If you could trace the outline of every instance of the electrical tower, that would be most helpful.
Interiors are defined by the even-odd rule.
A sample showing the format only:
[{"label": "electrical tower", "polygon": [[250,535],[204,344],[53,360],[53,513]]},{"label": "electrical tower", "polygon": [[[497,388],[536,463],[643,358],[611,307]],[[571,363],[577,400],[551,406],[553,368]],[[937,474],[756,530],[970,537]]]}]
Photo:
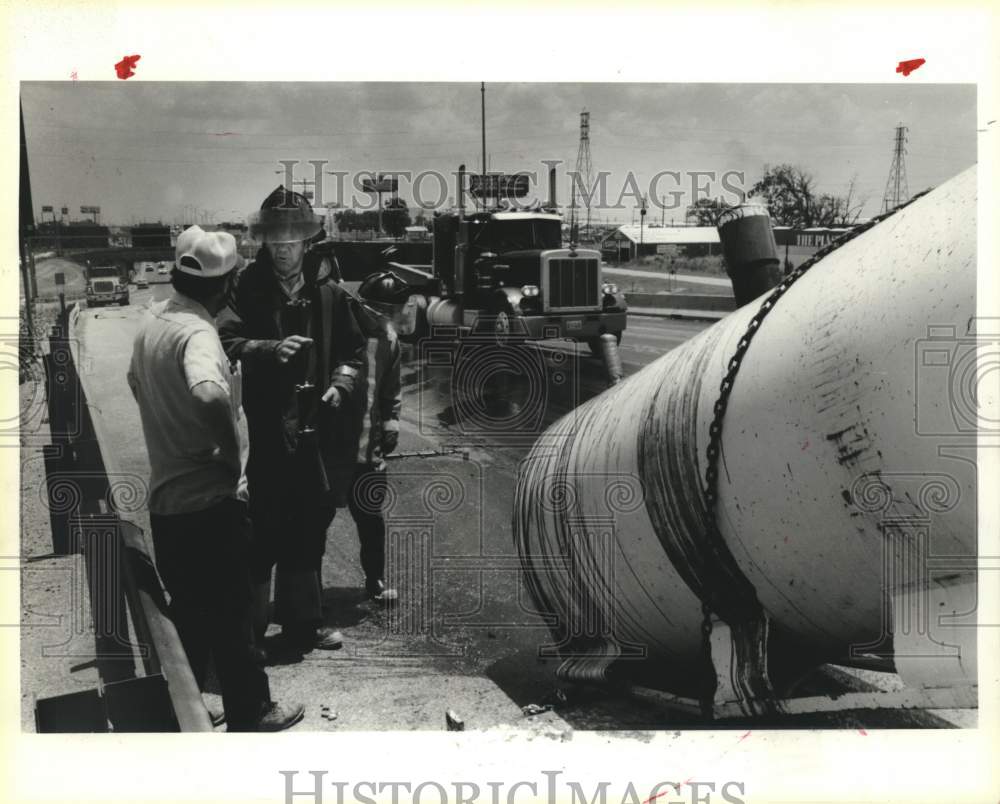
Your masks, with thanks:
[{"label": "electrical tower", "polygon": [[[578,193],[586,209],[586,232],[590,235],[591,218],[590,199],[593,189],[593,172],[591,159],[589,135],[589,111],[583,110],[580,115],[580,139],[575,171],[576,177],[572,195],[572,206],[575,214]],[[583,194],[585,187],[587,195]]]},{"label": "electrical tower", "polygon": [[905,149],[907,128],[900,123],[895,130],[894,155],[883,197],[883,212],[887,212],[898,207],[909,199],[909,195],[905,164]]}]

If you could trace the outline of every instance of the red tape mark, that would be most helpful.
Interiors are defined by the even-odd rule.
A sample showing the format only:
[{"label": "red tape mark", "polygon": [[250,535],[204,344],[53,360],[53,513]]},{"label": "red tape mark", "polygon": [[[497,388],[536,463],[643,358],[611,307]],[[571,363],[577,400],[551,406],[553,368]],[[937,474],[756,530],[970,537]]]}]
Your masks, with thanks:
[{"label": "red tape mark", "polygon": [[124,56],[122,60],[115,64],[116,73],[118,78],[124,80],[130,78],[135,74],[134,69],[137,63],[141,59],[140,55],[132,55],[130,56]]},{"label": "red tape mark", "polygon": [[925,59],[920,58],[910,60],[900,61],[897,66],[895,72],[900,73],[905,77],[925,63]]}]

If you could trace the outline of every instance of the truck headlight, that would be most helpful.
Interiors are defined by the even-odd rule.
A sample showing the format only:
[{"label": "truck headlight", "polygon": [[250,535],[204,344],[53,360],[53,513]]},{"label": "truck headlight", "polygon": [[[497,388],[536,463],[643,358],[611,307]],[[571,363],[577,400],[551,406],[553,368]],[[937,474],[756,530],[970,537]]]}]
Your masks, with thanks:
[{"label": "truck headlight", "polygon": [[605,295],[614,295],[618,293],[619,289],[617,285],[612,283],[604,283],[602,286],[602,290]]},{"label": "truck headlight", "polygon": [[538,286],[534,285],[525,285],[521,287],[521,292],[522,296],[531,298],[532,297],[536,297],[540,295],[540,291]]}]

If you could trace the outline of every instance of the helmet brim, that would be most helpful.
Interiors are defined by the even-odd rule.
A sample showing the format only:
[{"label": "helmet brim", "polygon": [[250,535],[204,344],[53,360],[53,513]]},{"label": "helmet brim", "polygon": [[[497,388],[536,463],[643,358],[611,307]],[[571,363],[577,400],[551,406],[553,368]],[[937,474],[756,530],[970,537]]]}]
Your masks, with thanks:
[{"label": "helmet brim", "polygon": [[323,218],[311,211],[294,208],[278,208],[274,209],[263,209],[251,214],[248,221],[249,236],[257,243],[266,244],[292,243],[311,240],[322,230]]}]

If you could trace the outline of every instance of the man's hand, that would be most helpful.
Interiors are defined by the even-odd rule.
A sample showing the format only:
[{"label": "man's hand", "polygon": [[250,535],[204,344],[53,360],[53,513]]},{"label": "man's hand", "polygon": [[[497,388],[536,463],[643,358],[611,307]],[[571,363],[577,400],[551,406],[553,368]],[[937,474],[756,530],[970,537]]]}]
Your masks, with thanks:
[{"label": "man's hand", "polygon": [[286,365],[292,358],[302,350],[309,347],[313,342],[311,338],[297,335],[291,335],[279,343],[276,349],[276,356],[279,362]]},{"label": "man's hand", "polygon": [[326,404],[335,409],[340,407],[342,400],[342,395],[340,389],[331,385],[326,391],[321,398],[321,401]]}]

